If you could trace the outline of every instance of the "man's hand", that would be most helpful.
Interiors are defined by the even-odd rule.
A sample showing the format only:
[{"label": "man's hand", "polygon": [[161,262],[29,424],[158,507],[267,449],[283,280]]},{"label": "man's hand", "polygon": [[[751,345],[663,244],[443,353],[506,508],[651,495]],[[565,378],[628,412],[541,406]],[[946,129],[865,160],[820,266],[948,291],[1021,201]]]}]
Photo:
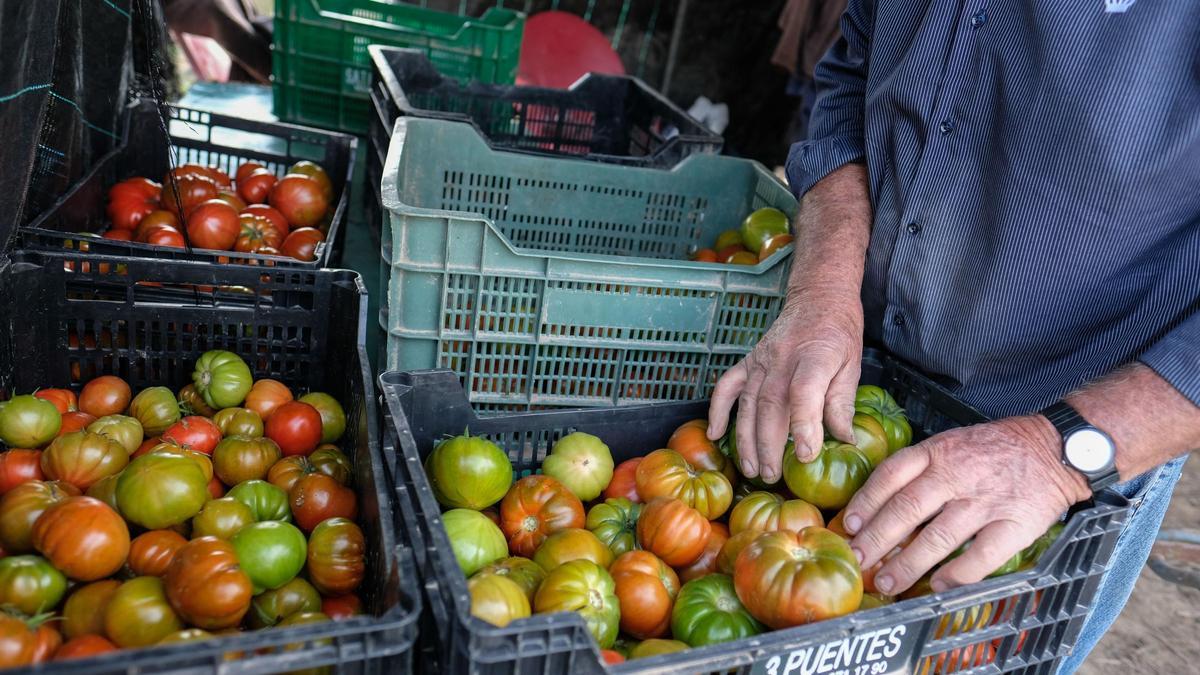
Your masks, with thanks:
[{"label": "man's hand", "polygon": [[965,553],[940,568],[931,579],[935,591],[982,580],[1043,533],[1067,508],[1091,495],[1083,476],[1061,463],[1061,438],[1049,421],[1040,416],[1015,417],[947,431],[901,451],[884,461],[847,505],[844,518],[845,528],[855,536],[851,544],[864,569],[876,563],[911,533],[931,518],[913,541],[880,569],[874,580],[880,591],[891,596],[908,588],[924,574],[974,536],[974,542]]}]

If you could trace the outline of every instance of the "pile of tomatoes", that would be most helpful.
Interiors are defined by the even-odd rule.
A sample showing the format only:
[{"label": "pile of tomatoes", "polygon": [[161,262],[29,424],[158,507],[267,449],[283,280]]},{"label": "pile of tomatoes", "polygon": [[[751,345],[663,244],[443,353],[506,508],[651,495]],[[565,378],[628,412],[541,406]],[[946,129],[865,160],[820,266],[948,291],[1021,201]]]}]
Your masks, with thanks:
[{"label": "pile of tomatoes", "polygon": [[711,248],[702,248],[691,254],[690,259],[697,262],[755,265],[769,257],[777,251],[793,241],[793,237],[790,233],[788,217],[785,213],[772,207],[765,207],[756,210],[747,216],[739,228],[723,231],[717,238]]},{"label": "pile of tomatoes", "polygon": [[333,186],[324,169],[311,161],[301,161],[292,165],[282,178],[255,161],[240,164],[233,178],[217,168],[195,164],[183,164],[171,170],[159,184],[145,177],[131,177],[114,185],[109,189],[107,213],[112,226],[100,236],[110,239],[181,248],[185,246],[185,237],[195,248],[287,256],[304,261],[314,261],[316,246],[325,239],[330,226],[334,202]]},{"label": "pile of tomatoes", "polygon": [[196,363],[192,382],[177,393],[158,385],[135,394],[123,379],[106,375],[89,381],[77,395],[68,389],[44,389],[0,403],[0,439],[8,448],[0,457],[0,668],[166,643],[207,639],[216,633],[327,621],[360,613],[360,601],[354,594],[364,576],[366,543],[357,523],[357,497],[351,486],[352,463],[335,445],[347,426],[343,407],[327,393],[312,392],[295,399],[287,386],[270,378],[254,381],[246,363],[235,353],[217,350],[204,353]]},{"label": "pile of tomatoes", "polygon": [[[441,516],[459,565],[468,578],[472,615],[499,626],[534,613],[572,611],[579,613],[610,663],[742,639],[767,631],[828,619],[896,601],[874,588],[874,576],[883,563],[862,571],[841,525],[841,511],[878,463],[912,441],[912,432],[903,410],[883,388],[861,385],[856,400],[855,445],[827,439],[817,460],[804,465],[788,447],[781,481],[771,485],[738,476],[735,429],[716,444],[706,437],[707,421],[694,419],[675,430],[665,447],[615,465],[608,447],[597,437],[577,431],[555,442],[539,473],[513,480],[513,467],[505,452],[485,439],[466,435],[440,442],[426,458],[425,470],[436,498],[446,510]],[[996,573],[1010,572],[1034,561],[1058,533],[1053,531]],[[929,593],[928,576],[903,598]],[[940,631],[963,630],[970,617]],[[974,621],[992,621],[991,613]]]}]

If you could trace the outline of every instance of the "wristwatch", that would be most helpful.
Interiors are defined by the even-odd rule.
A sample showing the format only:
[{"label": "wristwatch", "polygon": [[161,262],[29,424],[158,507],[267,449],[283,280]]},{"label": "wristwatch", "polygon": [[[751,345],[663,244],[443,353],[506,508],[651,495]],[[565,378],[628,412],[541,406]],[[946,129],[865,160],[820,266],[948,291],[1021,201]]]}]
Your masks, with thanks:
[{"label": "wristwatch", "polygon": [[1118,474],[1115,464],[1116,447],[1112,438],[1106,433],[1088,422],[1068,403],[1060,401],[1039,412],[1051,422],[1061,435],[1063,444],[1062,463],[1082,473],[1094,493],[1118,481]]}]

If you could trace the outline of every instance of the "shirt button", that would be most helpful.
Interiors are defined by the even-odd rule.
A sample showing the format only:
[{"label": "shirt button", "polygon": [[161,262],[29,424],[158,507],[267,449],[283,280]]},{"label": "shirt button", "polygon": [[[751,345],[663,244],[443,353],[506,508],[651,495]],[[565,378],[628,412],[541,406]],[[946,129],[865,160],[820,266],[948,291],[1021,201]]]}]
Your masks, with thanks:
[{"label": "shirt button", "polygon": [[921,232],[922,227],[919,223],[913,222],[907,225],[907,230],[910,234],[915,235]]},{"label": "shirt button", "polygon": [[981,10],[981,11],[972,16],[970,20],[970,25],[974,28],[979,28],[985,25],[989,18],[986,10]]},{"label": "shirt button", "polygon": [[938,128],[940,133],[943,135],[947,135],[955,130],[955,125],[953,121],[949,119],[945,119],[940,123]]},{"label": "shirt button", "polygon": [[892,318],[892,322],[895,326],[900,327],[904,326],[906,321],[905,317],[903,313],[898,311],[894,314]]}]

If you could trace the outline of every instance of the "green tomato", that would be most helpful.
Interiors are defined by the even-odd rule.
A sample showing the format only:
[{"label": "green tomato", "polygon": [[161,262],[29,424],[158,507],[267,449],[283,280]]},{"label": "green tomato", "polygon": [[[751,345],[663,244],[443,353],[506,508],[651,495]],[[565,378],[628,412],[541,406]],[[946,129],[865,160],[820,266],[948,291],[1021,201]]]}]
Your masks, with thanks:
[{"label": "green tomato", "polygon": [[230,541],[235,550],[241,568],[250,579],[254,592],[258,594],[269,589],[277,589],[293,579],[302,569],[306,561],[307,545],[304,535],[299,529],[289,523],[277,521],[267,521],[248,525],[240,529]]},{"label": "green tomato", "polygon": [[874,417],[866,413],[856,412],[852,420],[855,444],[869,461],[873,469],[891,454],[889,438],[882,424]]},{"label": "green tomato", "polygon": [[800,462],[795,456],[793,444],[789,442],[784,449],[783,476],[789,489],[798,497],[822,509],[835,510],[843,508],[871,474],[871,463],[856,446],[833,440],[825,442],[816,459],[807,463]]},{"label": "green tomato", "polygon": [[120,513],[119,506],[116,494],[116,489],[120,474],[107,476],[89,486],[85,492],[86,496],[92,497],[102,501],[109,506],[116,512]]},{"label": "green tomato", "polygon": [[513,480],[513,470],[509,458],[498,446],[482,438],[463,435],[440,442],[425,460],[425,470],[428,476],[436,499],[442,505],[451,508],[463,508],[481,510],[499,501],[507,492]]},{"label": "green tomato", "polygon": [[30,395],[18,395],[3,404],[0,410],[0,438],[9,448],[20,448],[37,449],[54,439],[61,427],[61,416],[56,407],[49,402]]},{"label": "green tomato", "polygon": [[469,577],[485,566],[490,564],[507,556],[508,552],[507,542],[501,530],[488,518],[479,512],[471,509],[454,509],[442,514],[442,520],[458,563],[464,574]]},{"label": "green tomato", "polygon": [[55,608],[63,598],[67,585],[66,577],[45,559],[35,555],[20,555],[0,559],[0,606],[10,606],[29,616],[34,616]]},{"label": "green tomato", "polygon": [[564,437],[554,444],[551,453],[543,462],[542,473],[560,481],[582,501],[586,502],[597,498],[612,480],[614,468],[614,462],[609,448],[598,437],[581,432],[575,432]]},{"label": "green tomato", "polygon": [[765,629],[741,603],[736,593],[732,578],[726,574],[715,573],[687,582],[680,590],[672,610],[671,623],[672,636],[692,647],[698,647],[741,639],[761,633]]},{"label": "green tomato", "polygon": [[645,658],[687,650],[690,647],[685,643],[679,640],[669,639],[655,639],[653,638],[642,641],[630,649],[627,658],[630,660]]},{"label": "green tomato", "polygon": [[257,629],[274,626],[291,615],[301,613],[321,611],[321,597],[317,590],[305,579],[296,577],[276,589],[266,591],[254,597],[247,617],[250,627]]},{"label": "green tomato", "polygon": [[[987,579],[1001,576],[1015,572],[1022,568],[1023,557],[1023,552],[1018,552],[1008,559],[999,567],[991,573],[987,575]],[[942,561],[939,565],[943,565],[959,557],[967,551],[973,543],[973,539],[965,542]]]},{"label": "green tomato", "polygon": [[136,418],[141,425],[146,436],[159,436],[168,428],[181,419],[181,411],[175,395],[169,388],[160,386],[148,388],[138,393],[131,402],[128,411],[132,417]]},{"label": "green tomato", "polygon": [[625,498],[611,498],[594,506],[587,514],[586,527],[601,541],[610,548],[615,558],[628,551],[638,549],[636,533],[637,521],[641,512],[642,504],[636,504]]},{"label": "green tomato", "polygon": [[214,536],[220,539],[228,541],[242,528],[257,521],[251,508],[242,502],[227,496],[221,498],[208,501],[192,521],[192,538],[197,538],[205,536]]},{"label": "green tomato", "polygon": [[239,484],[226,493],[226,497],[231,498],[247,506],[255,522],[274,521],[291,522],[292,516],[288,496],[282,489],[268,482],[261,480],[250,480]]},{"label": "green tomato", "polygon": [[516,557],[508,557],[483,567],[473,576],[478,577],[491,574],[508,577],[520,586],[531,603],[534,596],[546,575],[545,570],[539,565],[528,558]]},{"label": "green tomato", "polygon": [[98,433],[116,441],[124,447],[129,454],[135,452],[144,440],[144,433],[141,423],[135,418],[123,415],[107,415],[96,420],[87,426],[87,431]]},{"label": "green tomato", "polygon": [[577,612],[584,620],[589,631],[599,644],[601,649],[609,649],[614,643],[618,633],[620,614],[619,601],[615,594],[615,582],[604,568],[592,561],[579,559],[568,562],[550,571],[535,596],[534,613],[569,611]]},{"label": "green tomato", "polygon": [[150,453],[134,459],[121,473],[116,483],[116,498],[120,513],[128,520],[147,529],[162,529],[183,523],[197,514],[209,499],[208,480],[198,462],[187,456],[171,453]]},{"label": "green tomato", "polygon": [[1027,569],[1035,566],[1040,559],[1050,547],[1061,535],[1064,529],[1064,524],[1060,522],[1056,522],[1042,535],[1037,539],[1028,547],[1021,552],[1021,569]]},{"label": "green tomato", "polygon": [[740,228],[741,242],[746,249],[757,254],[766,242],[772,237],[789,233],[789,221],[787,215],[778,209],[771,207],[764,207],[754,211],[746,217]]},{"label": "green tomato", "polygon": [[857,388],[855,403],[855,412],[868,414],[877,420],[883,427],[888,439],[889,452],[892,453],[912,443],[912,430],[904,410],[886,390],[874,385],[862,385]]},{"label": "green tomato", "polygon": [[322,443],[332,443],[340,439],[346,428],[346,418],[343,408],[337,400],[328,394],[320,392],[312,392],[299,398],[299,401],[311,405],[320,413],[322,420]]},{"label": "green tomato", "polygon": [[184,629],[184,625],[167,600],[162,580],[158,577],[142,576],[126,581],[114,592],[104,610],[105,635],[116,645],[123,648],[143,647],[155,644],[171,634]]},{"label": "green tomato", "polygon": [[243,402],[252,385],[253,378],[248,366],[237,354],[223,350],[211,350],[203,354],[196,362],[192,377],[196,390],[211,408],[220,409],[238,406]]}]

